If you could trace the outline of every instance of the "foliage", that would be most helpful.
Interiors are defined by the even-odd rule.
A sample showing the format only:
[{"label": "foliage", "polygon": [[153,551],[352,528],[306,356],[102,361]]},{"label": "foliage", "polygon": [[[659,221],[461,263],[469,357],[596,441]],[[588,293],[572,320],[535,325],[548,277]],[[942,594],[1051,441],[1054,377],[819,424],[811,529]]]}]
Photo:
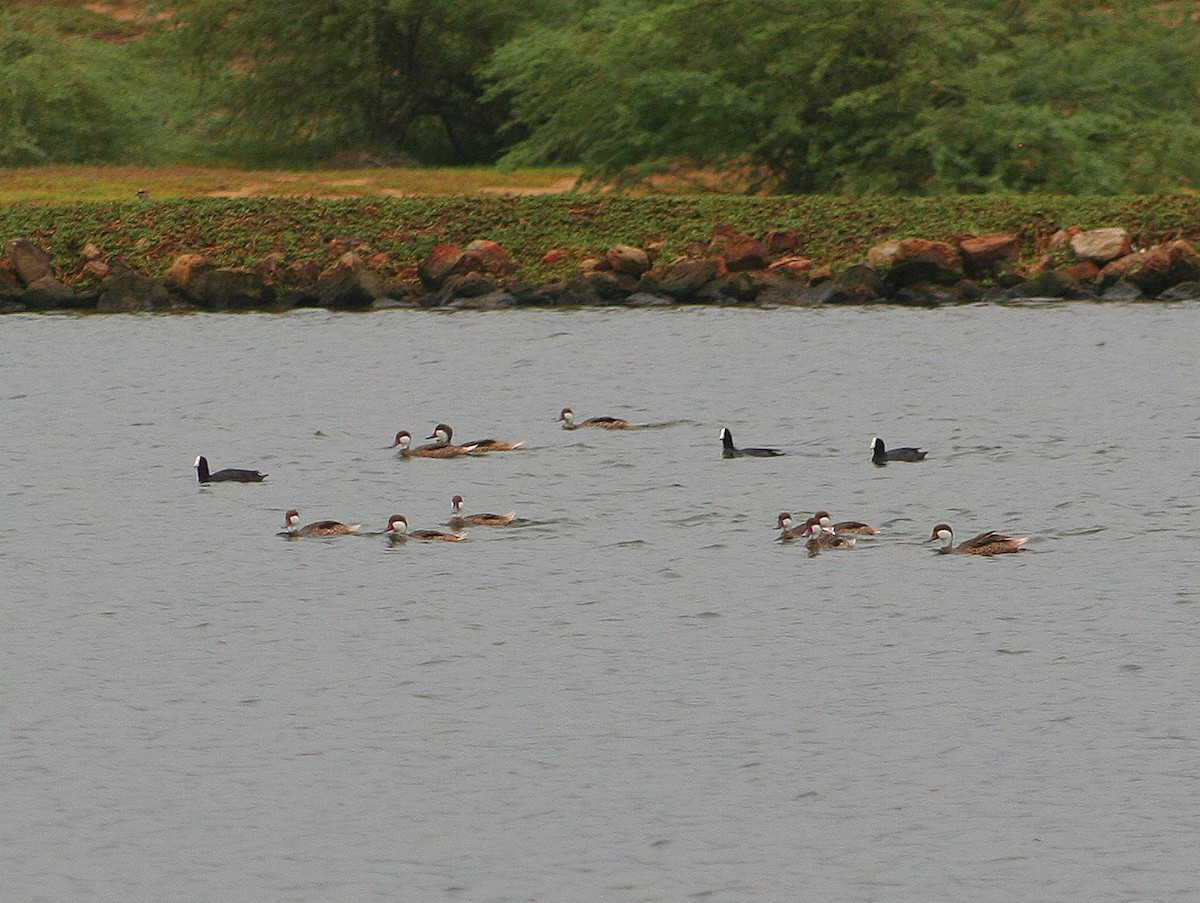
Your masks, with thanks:
[{"label": "foliage", "polygon": [[1003,191],[1105,192],[1162,190],[1200,184],[1200,159],[1186,151],[1200,135],[1200,70],[1200,21],[1175,13],[1178,3],[1146,4],[1123,0],[1102,4],[1068,0],[806,0],[603,0],[579,20],[532,30],[501,48],[489,69],[494,97],[509,97],[515,120],[529,133],[510,149],[505,162],[577,161],[602,180],[620,182],[669,167],[681,157],[705,167],[749,166],[760,174],[763,186],[785,192],[908,193]]},{"label": "foliage", "polygon": [[[582,260],[616,244],[663,243],[663,260],[681,254],[690,242],[706,240],[719,222],[757,236],[775,229],[796,231],[802,253],[831,266],[858,261],[872,245],[886,238],[918,235],[936,240],[960,234],[1010,230],[1019,236],[1027,257],[1045,252],[1049,235],[1059,228],[1120,226],[1130,230],[1139,246],[1181,237],[1200,243],[1200,197],[1100,197],[1029,195],[917,198],[878,197],[858,200],[817,196],[782,198],[719,196],[665,197],[563,195],[530,197],[464,197],[331,200],[300,199],[208,199],[174,202],[0,206],[0,242],[23,236],[42,244],[68,269],[89,242],[149,273],[161,275],[181,252],[204,252],[223,265],[250,266],[270,252],[281,252],[288,261],[311,259],[330,265],[338,254],[328,246],[332,237],[355,236],[388,258],[383,275],[393,279],[420,261],[438,242],[464,244],[482,237],[501,242],[519,263],[518,279],[540,282],[565,275]],[[543,254],[554,247],[569,252],[561,265],[542,264]]]},{"label": "foliage", "polygon": [[508,38],[523,20],[546,10],[548,0],[511,9],[496,0],[361,0],[353,5],[331,0],[187,0],[176,7],[176,25],[181,49],[195,60],[212,113],[207,130],[244,154],[255,145],[276,158],[324,157],[339,149],[432,162],[466,163],[492,160],[499,151],[496,134],[506,114],[504,103],[484,100],[474,72],[497,44]]}]

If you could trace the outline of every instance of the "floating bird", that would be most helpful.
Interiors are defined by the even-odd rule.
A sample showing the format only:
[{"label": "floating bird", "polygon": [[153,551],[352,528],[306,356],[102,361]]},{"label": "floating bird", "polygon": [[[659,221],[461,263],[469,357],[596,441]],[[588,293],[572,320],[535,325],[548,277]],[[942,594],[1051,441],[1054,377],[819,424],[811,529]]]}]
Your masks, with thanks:
[{"label": "floating bird", "polygon": [[1017,553],[1028,540],[1028,536],[1010,537],[991,531],[982,533],[955,546],[953,532],[949,525],[942,523],[934,527],[928,543],[941,539],[945,543],[937,552],[942,553],[953,553],[972,554],[989,556],[998,554]]},{"label": "floating bird", "polygon": [[400,447],[399,455],[403,457],[415,457],[448,458],[465,455],[474,450],[474,446],[461,446],[445,444],[441,445],[434,443],[419,446],[415,448],[411,447],[411,434],[407,431],[402,430],[397,433],[391,448]]},{"label": "floating bird", "polygon": [[777,522],[777,527],[780,531],[779,541],[784,542],[789,542],[801,538],[807,538],[803,528],[793,527],[793,520],[790,513],[784,512],[778,515]]},{"label": "floating bird", "polygon": [[722,428],[720,435],[723,445],[722,457],[727,458],[732,458],[744,456],[763,457],[781,456],[785,453],[775,448],[745,448],[739,449],[734,446],[732,434],[728,428]]},{"label": "floating bird", "polygon": [[409,531],[406,518],[402,515],[394,515],[388,520],[387,531],[392,541],[402,541],[409,538],[427,541],[440,541],[453,542],[460,541],[466,536],[465,532],[449,533],[431,530],[421,530]]},{"label": "floating bird", "polygon": [[347,524],[330,520],[317,521],[301,527],[297,526],[300,518],[298,512],[294,509],[288,511],[285,516],[285,525],[287,529],[279,535],[304,537],[311,536],[336,536],[354,533],[361,528],[362,524]]},{"label": "floating bird", "polygon": [[199,483],[203,484],[211,482],[261,482],[268,476],[256,470],[233,468],[223,469],[211,474],[207,460],[204,456],[197,456],[193,465],[196,469]]},{"label": "floating bird", "polygon": [[516,516],[515,510],[502,515],[486,513],[463,515],[462,510],[463,498],[460,494],[452,497],[452,514],[448,525],[455,529],[468,525],[504,526],[510,524]]},{"label": "floating bird", "polygon": [[[473,447],[473,450],[478,452],[509,451],[514,450],[522,446],[523,442],[512,443],[494,439],[484,439],[461,444],[465,447]],[[438,424],[429,438],[437,440],[433,444],[440,446],[451,446],[453,431],[448,425]]]},{"label": "floating bird", "polygon": [[887,450],[882,439],[875,437],[871,440],[872,462],[878,466],[883,466],[892,461],[917,462],[925,459],[927,452],[915,447],[904,447],[891,450]]},{"label": "floating bird", "polygon": [[825,532],[817,518],[808,518],[804,526],[804,534],[808,539],[807,545],[810,555],[815,555],[820,549],[852,549],[857,541],[855,536],[844,536]]},{"label": "floating bird", "polygon": [[608,416],[592,417],[577,423],[572,409],[563,407],[557,420],[563,423],[562,429],[575,429],[579,427],[596,427],[606,429],[625,429],[631,425],[627,420]]},{"label": "floating bird", "polygon": [[824,532],[842,535],[846,534],[863,535],[878,535],[879,530],[864,523],[851,521],[833,523],[827,511],[818,511],[812,516],[820,522]]}]

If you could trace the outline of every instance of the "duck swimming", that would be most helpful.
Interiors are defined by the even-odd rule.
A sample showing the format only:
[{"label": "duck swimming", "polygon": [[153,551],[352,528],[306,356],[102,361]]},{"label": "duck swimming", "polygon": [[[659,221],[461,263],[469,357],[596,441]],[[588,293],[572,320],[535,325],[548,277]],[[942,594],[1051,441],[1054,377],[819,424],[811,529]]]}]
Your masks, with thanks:
[{"label": "duck swimming", "polygon": [[570,430],[580,427],[596,427],[606,429],[625,429],[631,425],[628,420],[607,416],[592,417],[577,423],[572,409],[563,407],[557,420],[562,422],[562,428]]},{"label": "duck swimming", "polygon": [[465,532],[449,533],[431,530],[423,530],[409,531],[406,518],[402,515],[394,515],[388,520],[387,531],[390,539],[394,541],[402,541],[408,538],[412,538],[425,541],[438,541],[455,542],[460,541],[466,536]]},{"label": "duck swimming", "polygon": [[812,516],[820,522],[823,530],[827,533],[843,535],[847,534],[858,535],[876,535],[881,531],[864,523],[852,521],[833,523],[828,512],[824,511],[818,511]]},{"label": "duck swimming", "polygon": [[815,555],[820,549],[850,549],[854,547],[856,542],[856,536],[844,536],[825,532],[817,518],[813,517],[807,520],[803,528],[808,540],[807,544],[810,555]]},{"label": "duck swimming", "polygon": [[485,513],[466,515],[462,514],[463,497],[459,494],[452,497],[452,514],[448,525],[455,529],[468,525],[504,526],[510,524],[516,516],[515,510],[502,515]]},{"label": "duck swimming", "polygon": [[415,457],[448,458],[461,456],[469,453],[474,450],[474,446],[460,446],[447,444],[441,445],[434,443],[419,446],[415,448],[411,447],[412,438],[410,432],[402,430],[397,433],[391,448],[400,447],[399,456],[404,457]]},{"label": "duck swimming", "polygon": [[[523,441],[514,443],[488,438],[490,439],[477,440],[467,443],[463,443],[463,447],[468,447],[477,452],[508,451],[517,449],[523,445]],[[435,440],[434,445],[441,446],[451,446],[453,431],[448,425],[438,424],[429,438]]]},{"label": "duck swimming", "polygon": [[941,539],[945,544],[936,551],[940,553],[951,553],[972,554],[989,556],[998,554],[1015,553],[1021,551],[1021,547],[1028,541],[1028,536],[1010,537],[991,531],[982,533],[955,546],[953,532],[949,525],[942,523],[934,527],[928,543]]},{"label": "duck swimming", "polygon": [[903,447],[888,451],[882,439],[875,437],[871,440],[872,462],[878,466],[884,466],[891,461],[912,462],[918,462],[925,459],[927,452],[915,447]]},{"label": "duck swimming", "polygon": [[197,456],[193,465],[196,469],[199,483],[203,484],[211,482],[261,482],[268,476],[256,470],[229,468],[210,473],[207,459],[203,456]]},{"label": "duck swimming", "polygon": [[330,520],[317,521],[301,527],[297,526],[300,518],[298,512],[292,508],[285,515],[285,525],[287,529],[279,535],[304,537],[311,536],[336,536],[354,533],[361,528],[362,524],[354,524],[350,525]]},{"label": "duck swimming", "polygon": [[728,428],[722,428],[720,435],[723,445],[722,458],[732,458],[745,456],[762,457],[782,456],[785,452],[772,448],[736,448],[733,443],[732,434]]},{"label": "duck swimming", "polygon": [[779,541],[784,542],[788,542],[802,538],[806,538],[806,534],[803,528],[793,527],[793,520],[791,514],[787,512],[783,512],[778,515],[776,528],[780,530]]}]

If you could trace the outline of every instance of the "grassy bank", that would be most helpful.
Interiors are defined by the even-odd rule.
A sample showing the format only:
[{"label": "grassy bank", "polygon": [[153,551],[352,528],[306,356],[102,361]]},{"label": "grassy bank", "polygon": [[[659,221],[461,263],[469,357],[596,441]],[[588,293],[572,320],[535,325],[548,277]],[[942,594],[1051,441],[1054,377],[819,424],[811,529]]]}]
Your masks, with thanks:
[{"label": "grassy bank", "polygon": [[[96,203],[0,205],[0,239],[30,238],[48,249],[67,270],[89,242],[152,275],[161,275],[178,253],[205,252],[224,265],[250,265],[270,252],[282,252],[288,260],[313,259],[323,264],[333,260],[329,240],[354,236],[388,257],[383,274],[389,278],[416,264],[439,241],[462,245],[476,238],[489,238],[507,247],[520,267],[516,278],[532,282],[548,281],[571,271],[579,260],[615,244],[662,243],[666,259],[684,252],[690,242],[707,240],[714,224],[724,223],[756,236],[771,230],[794,230],[800,238],[800,253],[836,267],[857,260],[872,245],[886,238],[912,236],[935,238],[1009,230],[1021,236],[1024,258],[1044,252],[1049,237],[1057,228],[1125,226],[1140,246],[1181,237],[1200,244],[1200,198],[979,196],[968,198],[758,198],[715,196],[605,196],[556,194],[531,196],[430,196],[337,200],[309,198],[207,198]],[[552,247],[567,250],[567,258],[551,266],[540,261]]]}]

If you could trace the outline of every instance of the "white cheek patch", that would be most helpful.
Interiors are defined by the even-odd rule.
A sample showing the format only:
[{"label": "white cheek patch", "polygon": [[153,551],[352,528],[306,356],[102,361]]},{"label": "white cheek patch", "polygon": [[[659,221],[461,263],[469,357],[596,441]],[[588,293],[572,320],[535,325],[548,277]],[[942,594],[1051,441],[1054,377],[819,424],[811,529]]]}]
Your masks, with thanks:
[{"label": "white cheek patch", "polygon": [[200,456],[197,456],[193,464],[194,467],[198,467],[200,464]]}]

